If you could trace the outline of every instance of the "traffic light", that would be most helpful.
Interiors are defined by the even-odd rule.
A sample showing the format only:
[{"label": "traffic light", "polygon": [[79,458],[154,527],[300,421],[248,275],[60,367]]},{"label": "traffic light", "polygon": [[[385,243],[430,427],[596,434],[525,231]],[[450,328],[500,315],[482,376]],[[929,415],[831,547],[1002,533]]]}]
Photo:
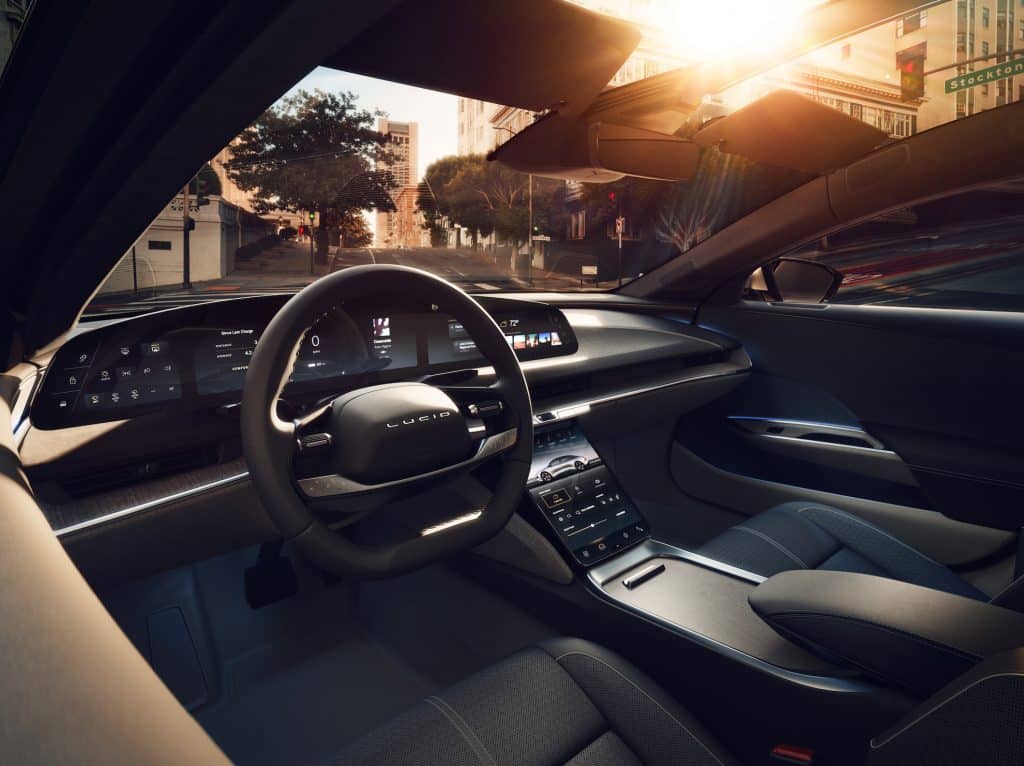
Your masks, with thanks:
[{"label": "traffic light", "polygon": [[211,204],[211,202],[208,196],[210,184],[207,180],[197,175],[196,180],[196,202],[197,206],[203,206]]},{"label": "traffic light", "polygon": [[909,101],[923,98],[925,92],[924,75],[924,65],[925,57],[923,52],[916,52],[898,57],[898,65],[900,72],[900,82],[901,100]]},{"label": "traffic light", "polygon": [[190,232],[196,230],[196,222],[194,218],[188,215],[186,223],[186,231]]},{"label": "traffic light", "polygon": [[314,211],[310,211],[309,214],[309,219],[311,224],[315,223],[316,216],[316,212]]}]

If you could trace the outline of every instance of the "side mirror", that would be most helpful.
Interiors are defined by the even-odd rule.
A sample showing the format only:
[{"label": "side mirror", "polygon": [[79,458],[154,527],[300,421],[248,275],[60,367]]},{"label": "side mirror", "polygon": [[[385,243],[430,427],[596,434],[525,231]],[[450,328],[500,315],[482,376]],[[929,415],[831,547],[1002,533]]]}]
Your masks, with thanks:
[{"label": "side mirror", "polygon": [[827,265],[818,262],[784,257],[771,262],[760,269],[765,285],[765,291],[772,301],[811,304],[824,303],[833,297],[843,282],[843,275]]}]

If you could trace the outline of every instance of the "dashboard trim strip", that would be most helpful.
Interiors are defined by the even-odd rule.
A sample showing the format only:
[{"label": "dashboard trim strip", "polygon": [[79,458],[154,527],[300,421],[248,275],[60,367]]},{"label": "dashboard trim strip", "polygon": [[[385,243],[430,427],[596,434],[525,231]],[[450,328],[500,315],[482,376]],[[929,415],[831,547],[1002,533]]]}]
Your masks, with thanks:
[{"label": "dashboard trim strip", "polygon": [[79,522],[54,530],[55,534],[58,538],[76,532],[160,507],[181,500],[228,486],[239,483],[249,478],[249,471],[245,471],[202,484],[198,486],[160,497],[126,508]]}]

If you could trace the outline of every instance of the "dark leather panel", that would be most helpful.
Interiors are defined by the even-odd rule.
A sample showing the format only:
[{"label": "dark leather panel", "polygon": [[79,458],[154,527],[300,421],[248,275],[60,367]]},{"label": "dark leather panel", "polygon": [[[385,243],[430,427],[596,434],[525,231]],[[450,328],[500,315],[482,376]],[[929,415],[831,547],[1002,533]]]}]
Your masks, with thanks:
[{"label": "dark leather panel", "polygon": [[1024,615],[1008,609],[900,581],[857,573],[791,571],[774,575],[756,588],[748,597],[752,608],[767,622],[785,636],[863,669],[870,675],[922,695],[929,694],[985,658],[1024,644]]}]

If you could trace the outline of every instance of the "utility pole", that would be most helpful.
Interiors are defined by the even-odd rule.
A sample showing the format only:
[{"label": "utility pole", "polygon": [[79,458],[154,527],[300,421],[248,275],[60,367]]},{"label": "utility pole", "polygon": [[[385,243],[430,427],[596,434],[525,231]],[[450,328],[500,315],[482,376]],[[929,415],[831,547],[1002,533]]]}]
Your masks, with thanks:
[{"label": "utility pole", "polygon": [[528,232],[529,236],[528,253],[529,264],[528,269],[529,280],[532,287],[533,282],[532,273],[534,244],[533,211],[533,181],[532,172],[528,176],[529,189],[528,194]]},{"label": "utility pole", "polygon": [[182,193],[183,203],[183,268],[182,285],[184,289],[192,289],[190,277],[190,227],[191,221],[189,213],[189,182],[185,186]]},{"label": "utility pole", "polygon": [[310,275],[315,276],[315,256],[314,247],[313,226],[316,214],[314,211],[309,211],[309,224],[310,246]]}]

